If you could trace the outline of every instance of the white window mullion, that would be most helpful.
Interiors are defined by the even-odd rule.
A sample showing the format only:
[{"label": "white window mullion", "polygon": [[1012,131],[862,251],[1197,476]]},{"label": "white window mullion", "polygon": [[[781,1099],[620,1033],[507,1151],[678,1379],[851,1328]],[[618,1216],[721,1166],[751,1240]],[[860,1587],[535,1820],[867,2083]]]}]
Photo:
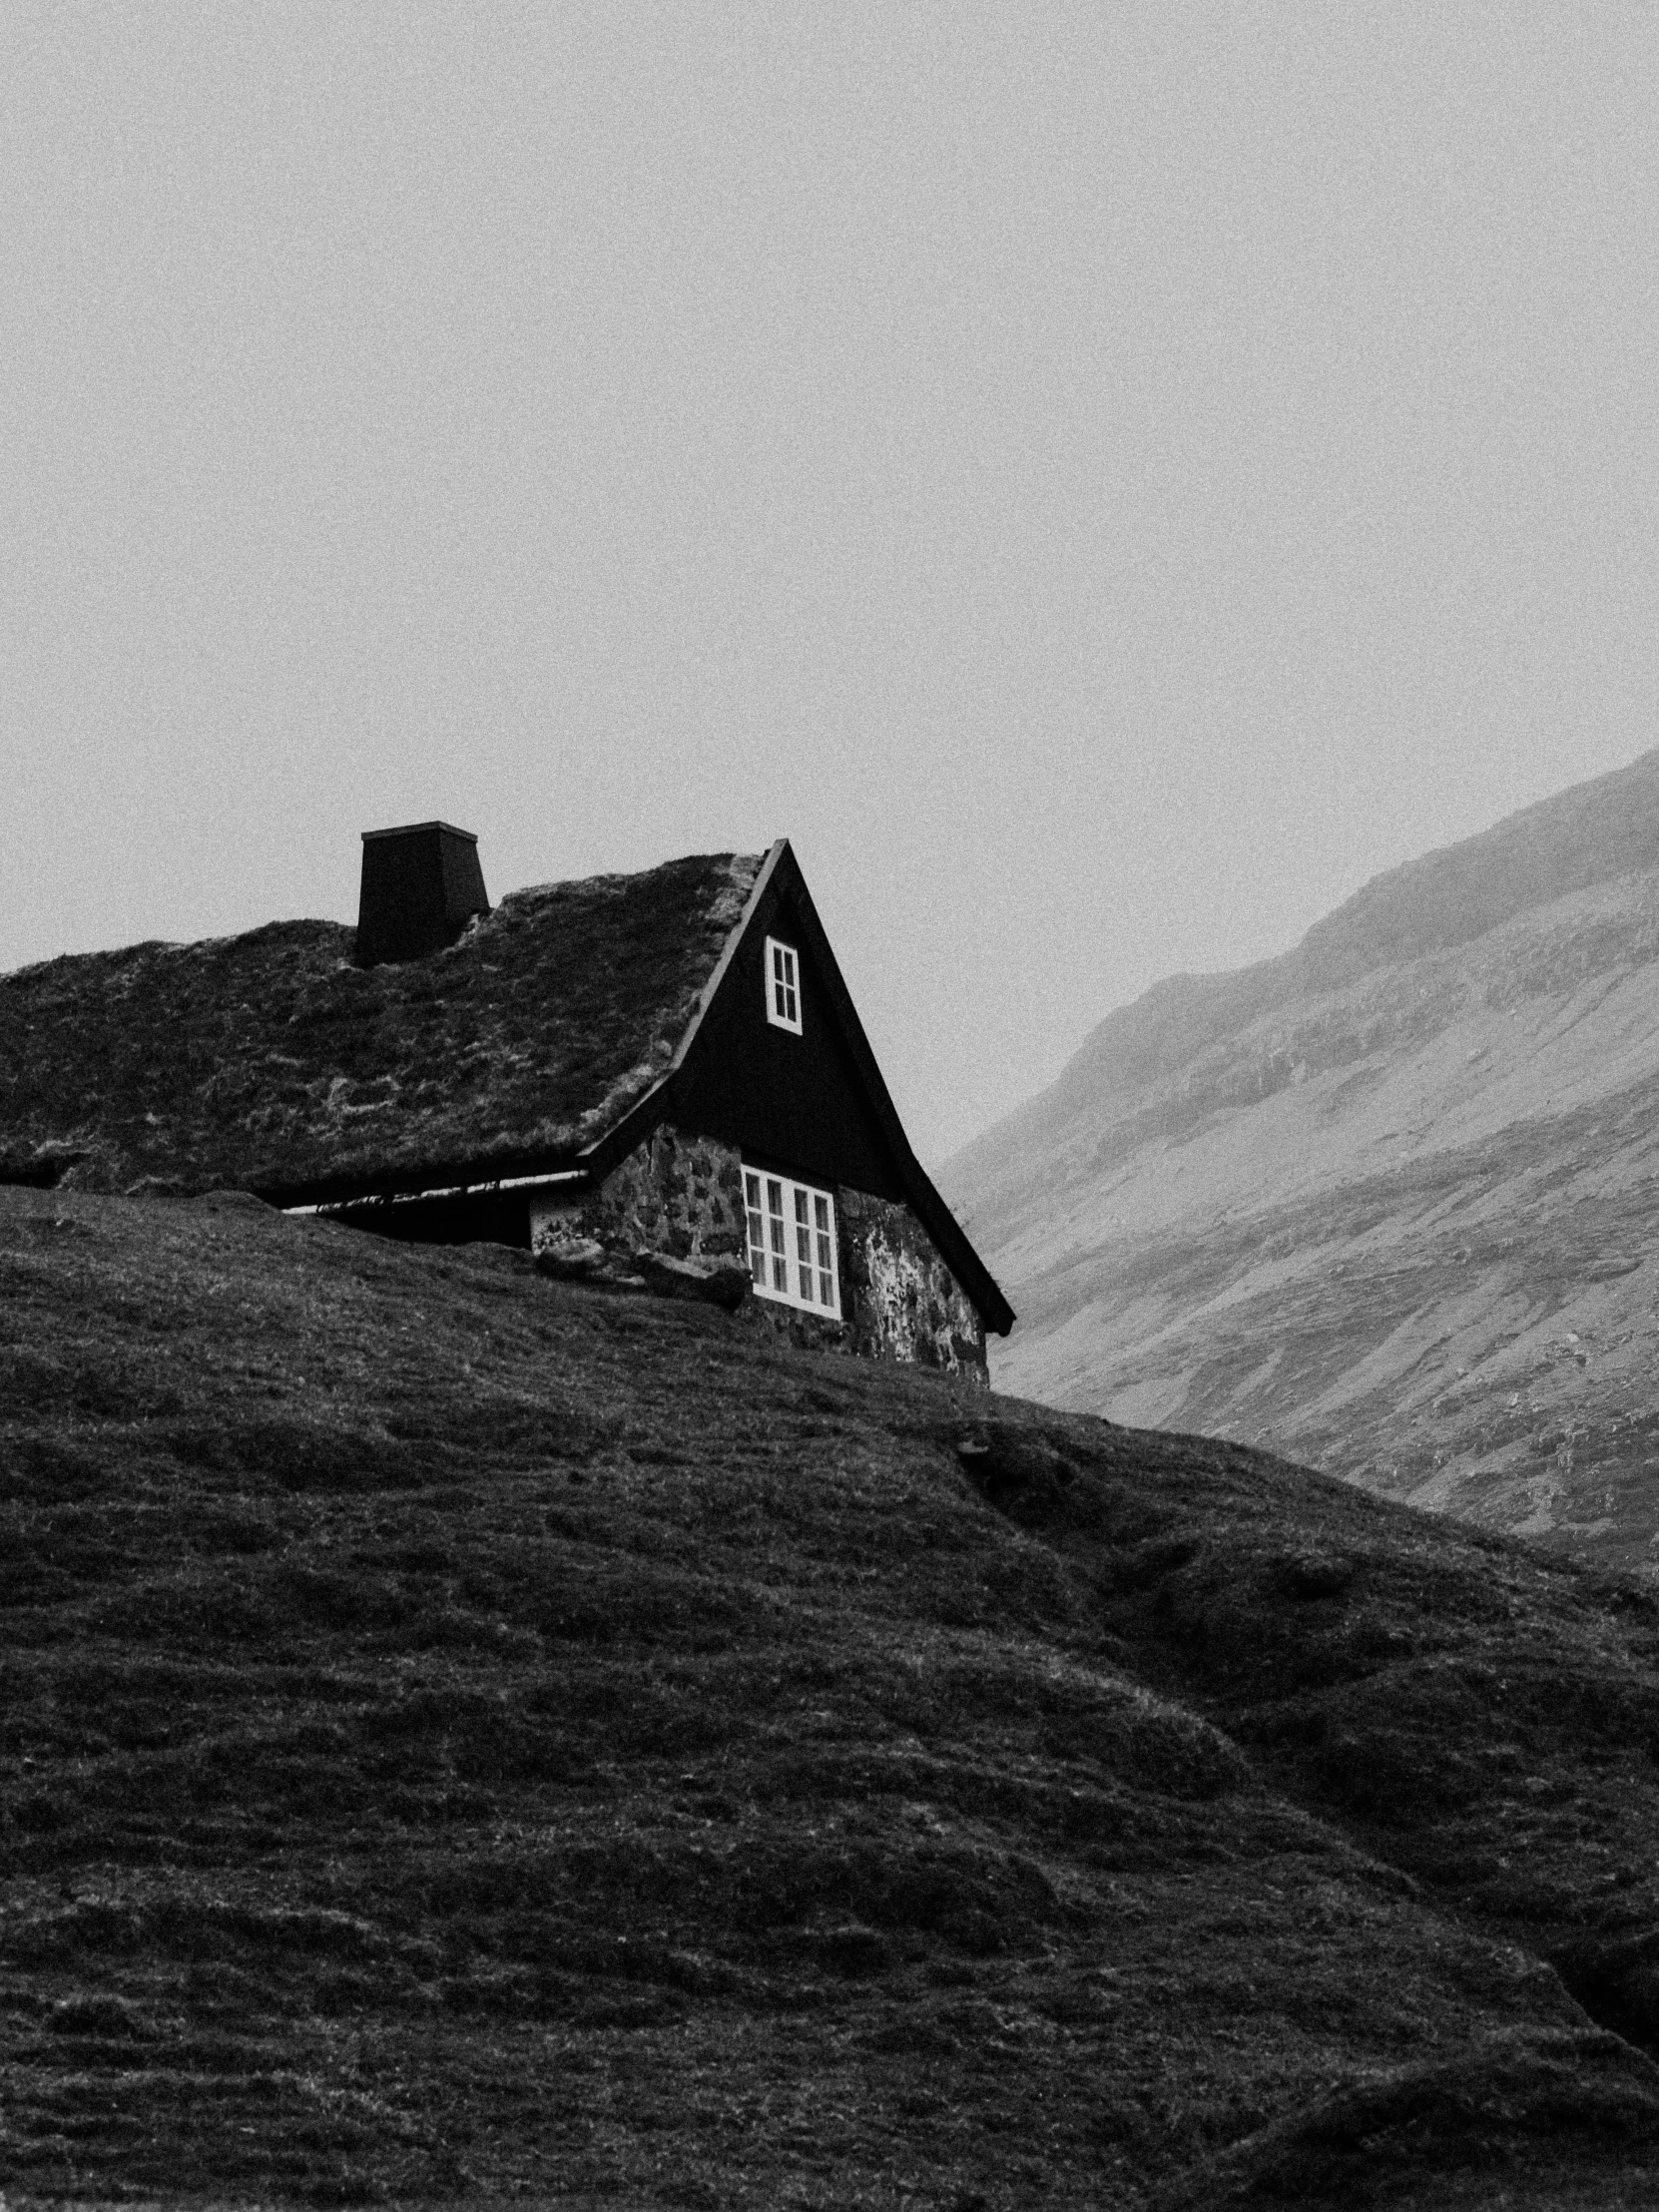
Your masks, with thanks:
[{"label": "white window mullion", "polygon": [[773,1291],[787,1297],[789,1293],[788,1246],[785,1213],[785,1186],[780,1179],[769,1178],[767,1185],[769,1216],[769,1252],[771,1267],[771,1287]]},{"label": "white window mullion", "polygon": [[832,1309],[837,1305],[832,1223],[832,1215],[829,1200],[822,1194],[814,1194],[814,1205],[816,1210],[817,1256],[822,1302]]},{"label": "white window mullion", "polygon": [[767,1280],[765,1228],[761,1179],[756,1173],[746,1171],[744,1177],[751,1272],[757,1287],[764,1288]]}]

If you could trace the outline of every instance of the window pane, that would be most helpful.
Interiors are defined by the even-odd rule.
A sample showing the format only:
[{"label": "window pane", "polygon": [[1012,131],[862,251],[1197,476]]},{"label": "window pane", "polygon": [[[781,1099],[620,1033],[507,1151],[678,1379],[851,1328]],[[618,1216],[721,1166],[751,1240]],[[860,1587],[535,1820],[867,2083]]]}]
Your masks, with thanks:
[{"label": "window pane", "polygon": [[744,1171],[745,1212],[749,1263],[754,1282],[763,1289],[766,1282],[765,1237],[760,1178],[754,1172]]},{"label": "window pane", "polygon": [[833,1309],[835,1303],[833,1281],[831,1275],[827,1272],[820,1274],[821,1297],[824,1306]]},{"label": "window pane", "polygon": [[768,993],[768,1013],[771,1020],[798,1032],[801,1028],[799,985],[799,962],[795,948],[769,937],[765,954],[764,982]]}]

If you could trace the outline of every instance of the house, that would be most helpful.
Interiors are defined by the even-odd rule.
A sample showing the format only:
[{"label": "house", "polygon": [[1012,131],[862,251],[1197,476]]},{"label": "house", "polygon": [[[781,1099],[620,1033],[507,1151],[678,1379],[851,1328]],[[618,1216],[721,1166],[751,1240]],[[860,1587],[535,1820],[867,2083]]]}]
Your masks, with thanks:
[{"label": "house", "polygon": [[642,872],[522,889],[490,907],[469,833],[431,823],[366,836],[359,929],[318,921],[277,922],[234,938],[62,958],[0,978],[0,1179],[117,1191],[244,1187],[273,1204],[424,1242],[486,1239],[544,1248],[582,1238],[624,1258],[646,1249],[688,1261],[748,1262],[757,1317],[796,1336],[983,1378],[986,1333],[1006,1334],[1013,1312],[910,1148],[788,840],[760,856],[690,856]]}]

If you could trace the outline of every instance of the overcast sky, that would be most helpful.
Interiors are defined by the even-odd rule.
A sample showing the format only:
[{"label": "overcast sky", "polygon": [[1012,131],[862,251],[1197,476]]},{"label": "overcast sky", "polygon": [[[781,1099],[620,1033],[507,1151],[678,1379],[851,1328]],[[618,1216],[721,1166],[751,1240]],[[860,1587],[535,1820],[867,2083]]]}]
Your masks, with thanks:
[{"label": "overcast sky", "polygon": [[932,1163],[1051,1077],[1099,1016],[1172,969],[1226,967],[1281,949],[1371,874],[1658,744],[1659,12],[1645,4],[1100,6],[454,4],[10,5],[0,11],[0,967],[149,936],[200,937],[300,913],[354,919],[360,829],[440,815],[477,831],[489,890],[792,836],[913,1138]]}]

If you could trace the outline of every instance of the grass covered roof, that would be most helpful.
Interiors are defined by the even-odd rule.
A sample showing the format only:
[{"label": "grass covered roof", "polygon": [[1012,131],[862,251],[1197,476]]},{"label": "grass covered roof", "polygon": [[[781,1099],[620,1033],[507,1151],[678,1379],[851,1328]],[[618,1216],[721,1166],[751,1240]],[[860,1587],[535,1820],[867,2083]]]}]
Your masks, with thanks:
[{"label": "grass covered roof", "polygon": [[0,977],[0,1180],[62,1182],[109,1191],[155,1177],[197,1189],[219,1184],[269,1190],[510,1172],[564,1156],[597,1140],[664,1071],[746,903],[762,864],[759,856],[696,855],[646,871],[520,889],[470,926],[455,946],[417,961],[357,969],[352,928],[320,920],[277,922],[237,937],[59,958]]}]

